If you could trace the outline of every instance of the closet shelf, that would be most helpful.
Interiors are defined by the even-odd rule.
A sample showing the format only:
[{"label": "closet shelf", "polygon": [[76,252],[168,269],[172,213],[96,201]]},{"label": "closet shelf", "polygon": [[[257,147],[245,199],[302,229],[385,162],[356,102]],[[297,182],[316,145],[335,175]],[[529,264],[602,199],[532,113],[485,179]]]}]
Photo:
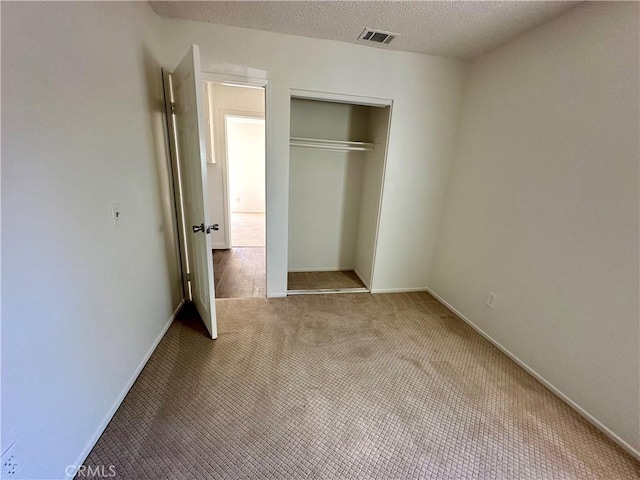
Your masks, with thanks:
[{"label": "closet shelf", "polygon": [[297,137],[290,137],[290,146],[294,147],[316,149],[336,151],[369,151],[374,150],[375,147],[373,143],[353,141],[344,141]]}]

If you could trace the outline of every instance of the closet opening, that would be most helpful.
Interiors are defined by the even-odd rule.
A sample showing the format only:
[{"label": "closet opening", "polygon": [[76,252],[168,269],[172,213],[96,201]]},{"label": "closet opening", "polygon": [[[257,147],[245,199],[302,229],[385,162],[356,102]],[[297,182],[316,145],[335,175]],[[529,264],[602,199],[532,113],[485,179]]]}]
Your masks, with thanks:
[{"label": "closet opening", "polygon": [[288,266],[288,294],[335,293],[370,292],[372,287],[379,217],[386,160],[387,143],[391,114],[391,101],[361,103],[352,97],[316,98],[311,95],[291,95],[290,136]]},{"label": "closet opening", "polygon": [[219,230],[213,233],[212,242],[216,298],[228,298],[266,296],[266,214],[265,201],[266,195],[265,88],[240,84],[207,81],[205,85],[205,100],[209,132],[207,150],[207,176],[211,216],[222,219]]}]

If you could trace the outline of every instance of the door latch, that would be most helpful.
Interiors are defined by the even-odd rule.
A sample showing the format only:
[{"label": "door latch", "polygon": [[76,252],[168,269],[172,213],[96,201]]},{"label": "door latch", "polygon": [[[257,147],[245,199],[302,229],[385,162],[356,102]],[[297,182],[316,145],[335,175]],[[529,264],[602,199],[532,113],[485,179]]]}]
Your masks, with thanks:
[{"label": "door latch", "polygon": [[192,230],[194,233],[201,232],[208,234],[213,230],[218,231],[219,229],[219,224],[215,224],[211,225],[205,227],[204,223],[199,225],[196,225],[192,226]]}]

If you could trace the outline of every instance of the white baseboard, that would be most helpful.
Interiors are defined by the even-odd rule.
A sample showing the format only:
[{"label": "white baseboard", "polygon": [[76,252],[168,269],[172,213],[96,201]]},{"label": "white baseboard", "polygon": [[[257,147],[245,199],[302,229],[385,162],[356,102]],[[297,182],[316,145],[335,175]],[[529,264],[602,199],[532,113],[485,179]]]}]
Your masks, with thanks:
[{"label": "white baseboard", "polygon": [[[130,378],[99,425],[94,434],[83,451],[78,457],[74,465],[78,466],[82,465],[106,428],[129,391],[135,382],[144,367],[169,328],[180,310],[186,302],[183,299],[173,313],[147,352],[138,365]],[[74,475],[64,477],[68,480],[72,479]]]},{"label": "white baseboard", "polygon": [[631,455],[636,459],[640,461],[640,452],[635,449],[584,409],[577,403],[548,381],[533,369],[475,324],[433,290],[427,287],[426,290],[444,305],[459,318],[466,323],[527,372],[535,378],[548,389],[572,408],[590,423]]},{"label": "white baseboard", "polygon": [[283,298],[287,297],[286,291],[285,293],[278,292],[276,293],[271,293],[267,294],[267,298]]},{"label": "white baseboard", "polygon": [[211,248],[215,250],[218,249],[229,249],[229,248],[225,242],[212,242],[211,247]]},{"label": "white baseboard", "polygon": [[417,292],[430,291],[425,287],[413,287],[409,288],[398,288],[376,289],[371,289],[371,293],[377,294],[380,293],[400,293],[413,292]]},{"label": "white baseboard", "polygon": [[362,276],[358,270],[354,268],[354,270],[353,270],[356,275],[369,291],[371,291],[370,285],[368,281],[365,281],[364,277]]}]

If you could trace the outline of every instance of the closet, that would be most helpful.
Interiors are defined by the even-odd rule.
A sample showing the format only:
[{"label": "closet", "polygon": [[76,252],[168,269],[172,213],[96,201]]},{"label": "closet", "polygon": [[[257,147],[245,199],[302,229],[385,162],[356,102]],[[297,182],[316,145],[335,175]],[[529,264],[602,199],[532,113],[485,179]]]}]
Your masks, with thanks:
[{"label": "closet", "polygon": [[331,100],[291,97],[290,136],[288,270],[288,294],[343,292],[370,292],[375,259],[375,252],[391,109],[390,104],[375,106]]}]

